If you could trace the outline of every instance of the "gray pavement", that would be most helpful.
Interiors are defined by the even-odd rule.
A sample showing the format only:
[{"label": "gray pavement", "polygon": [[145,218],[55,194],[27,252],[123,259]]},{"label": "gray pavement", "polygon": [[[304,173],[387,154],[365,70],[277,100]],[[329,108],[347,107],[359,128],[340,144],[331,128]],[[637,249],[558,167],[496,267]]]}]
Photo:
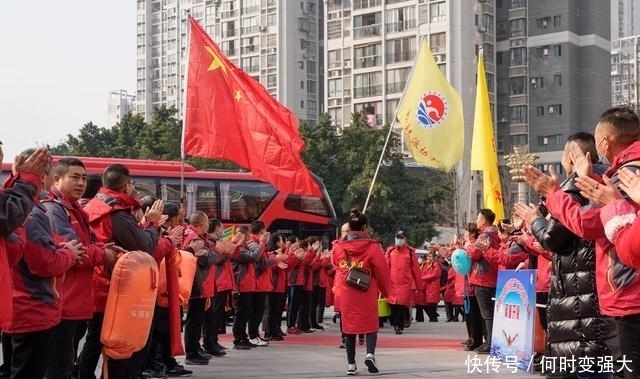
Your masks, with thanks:
[{"label": "gray pavement", "polygon": [[[470,356],[480,358],[481,365],[477,366],[465,364],[470,354],[462,350],[460,342],[465,339],[466,331],[464,323],[415,323],[401,335],[395,335],[392,329],[388,326],[382,329],[379,336],[376,357],[380,370],[380,374],[369,374],[364,363],[365,347],[356,346],[356,356],[359,372],[357,376],[379,376],[393,378],[439,377],[446,378],[459,378],[473,375],[485,378],[520,378],[533,376],[522,372],[512,373],[511,369],[503,365],[496,365],[497,371],[487,372],[486,355]],[[194,371],[193,378],[339,378],[346,377],[346,354],[344,349],[339,349],[339,327],[330,320],[325,320],[328,324],[327,330],[296,336],[288,336],[284,342],[273,342],[267,347],[255,348],[249,351],[239,351],[229,350],[227,356],[220,358],[212,358],[208,366],[184,366]],[[231,347],[230,335],[223,335],[220,340],[223,345]],[[184,362],[183,357],[178,357],[179,361]]]}]

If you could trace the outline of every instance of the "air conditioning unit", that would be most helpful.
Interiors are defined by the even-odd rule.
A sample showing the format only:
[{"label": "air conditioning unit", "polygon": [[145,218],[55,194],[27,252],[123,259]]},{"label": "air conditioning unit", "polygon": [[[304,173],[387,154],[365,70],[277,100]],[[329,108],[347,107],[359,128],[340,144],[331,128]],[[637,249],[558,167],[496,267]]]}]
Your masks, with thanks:
[{"label": "air conditioning unit", "polygon": [[544,48],[543,50],[543,54],[544,56],[548,56],[549,54],[549,50],[548,48]]},{"label": "air conditioning unit", "polygon": [[351,67],[351,60],[345,60],[344,63],[344,67],[347,68]]},{"label": "air conditioning unit", "polygon": [[548,137],[544,137],[543,140],[543,145],[547,145],[549,141]]},{"label": "air conditioning unit", "polygon": [[531,84],[534,85],[536,85],[536,79],[534,78],[531,79]]},{"label": "air conditioning unit", "polygon": [[487,27],[485,26],[479,26],[478,29],[479,32],[483,33],[487,32]]},{"label": "air conditioning unit", "polygon": [[548,24],[548,21],[545,19],[543,19],[542,22],[542,26],[546,28]]},{"label": "air conditioning unit", "polygon": [[268,48],[267,51],[267,53],[274,53],[276,52],[276,48]]},{"label": "air conditioning unit", "polygon": [[257,30],[261,32],[265,32],[267,31],[267,27],[262,25],[258,25],[257,29],[259,29]]},{"label": "air conditioning unit", "polygon": [[548,111],[549,114],[554,114],[554,108],[553,106],[549,106]]},{"label": "air conditioning unit", "polygon": [[310,57],[306,54],[302,54],[302,58],[304,59],[308,59]]},{"label": "air conditioning unit", "polygon": [[444,63],[445,61],[445,56],[441,54],[439,54],[435,55],[436,64],[437,63]]}]

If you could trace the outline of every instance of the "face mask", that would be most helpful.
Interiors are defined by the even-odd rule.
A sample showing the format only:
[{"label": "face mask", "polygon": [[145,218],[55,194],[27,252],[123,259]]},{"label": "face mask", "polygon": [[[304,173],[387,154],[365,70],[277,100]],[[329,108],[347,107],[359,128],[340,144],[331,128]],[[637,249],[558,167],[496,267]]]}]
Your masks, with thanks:
[{"label": "face mask", "polygon": [[602,155],[599,154],[599,163],[603,164],[604,165],[609,165],[610,167],[611,163],[608,160],[606,156]]},{"label": "face mask", "polygon": [[419,264],[425,263],[423,262],[426,261],[422,258],[418,258],[418,260]]},{"label": "face mask", "polygon": [[395,245],[398,246],[403,246],[405,244],[405,240],[401,238],[395,238]]}]

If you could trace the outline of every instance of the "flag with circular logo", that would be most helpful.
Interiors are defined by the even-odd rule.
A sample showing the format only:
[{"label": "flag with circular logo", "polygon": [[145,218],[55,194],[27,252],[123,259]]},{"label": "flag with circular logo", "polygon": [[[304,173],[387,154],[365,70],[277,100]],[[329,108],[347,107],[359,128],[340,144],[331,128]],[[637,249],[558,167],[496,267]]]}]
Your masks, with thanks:
[{"label": "flag with circular logo", "polygon": [[448,171],[462,159],[464,144],[464,125],[462,103],[459,95],[451,85],[434,60],[427,42],[423,39],[420,46],[396,113],[396,120],[402,128],[405,138],[405,142],[415,161],[425,166]]}]

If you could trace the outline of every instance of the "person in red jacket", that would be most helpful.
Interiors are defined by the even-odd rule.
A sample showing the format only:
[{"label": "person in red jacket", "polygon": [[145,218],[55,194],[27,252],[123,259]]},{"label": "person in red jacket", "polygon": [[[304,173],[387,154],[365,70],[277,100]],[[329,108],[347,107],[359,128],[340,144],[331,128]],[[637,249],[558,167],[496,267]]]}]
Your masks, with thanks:
[{"label": "person in red jacket", "polygon": [[[285,302],[285,295],[287,287],[287,269],[289,263],[294,264],[292,256],[286,253],[286,258],[284,262],[279,262],[271,271],[271,290],[268,294],[267,305],[267,322],[265,334],[265,338],[269,340],[278,341],[284,340],[284,334],[281,328],[282,318]],[[272,234],[269,242],[266,248],[273,259],[278,255],[286,251],[286,237],[282,234]]]},{"label": "person in red jacket", "polygon": [[[10,325],[3,330],[11,337],[11,378],[43,378],[46,372],[48,358],[51,353],[49,343],[53,329],[61,321],[62,305],[60,296],[63,276],[72,266],[80,263],[86,256],[84,247],[78,240],[66,241],[52,232],[50,222],[46,214],[46,208],[38,203],[33,208],[24,224],[26,240],[22,256],[12,270],[13,287],[12,294],[13,315]],[[49,188],[52,181],[51,167],[49,164],[42,177],[42,188]],[[29,149],[20,154],[26,158],[33,153],[35,149]]]},{"label": "person in red jacket", "polygon": [[396,334],[402,334],[405,326],[405,320],[410,319],[409,311],[412,301],[413,294],[412,287],[415,283],[416,290],[422,290],[424,286],[415,249],[406,244],[406,235],[404,231],[400,230],[395,235],[395,245],[388,248],[386,253],[386,257],[390,274],[390,283],[389,296],[387,300],[391,308],[390,324],[394,327]]},{"label": "person in red jacket", "polygon": [[[89,214],[89,221],[99,241],[105,243],[112,242],[119,247],[128,251],[146,251],[158,262],[174,249],[172,240],[161,236],[160,223],[164,205],[162,200],[156,201],[143,215],[143,220],[138,220],[134,214],[140,212],[140,204],[135,197],[135,183],[132,179],[126,166],[119,164],[111,164],[104,170],[102,177],[102,186],[96,196],[87,203],[84,209]],[[93,316],[88,326],[87,333],[79,360],[78,379],[92,379],[102,350],[100,338],[109,286],[110,272],[102,266],[95,268],[93,276],[94,310]],[[108,369],[110,376],[129,379],[139,374],[143,362],[150,347],[149,342],[142,351],[134,353],[130,359],[108,359]]]},{"label": "person in red jacket", "polygon": [[[354,375],[358,372],[355,357],[356,335],[362,333],[366,335],[366,354],[365,363],[371,373],[379,372],[375,357],[375,351],[379,326],[377,307],[379,292],[383,297],[387,297],[390,284],[390,277],[387,263],[380,245],[377,241],[370,238],[366,231],[368,222],[367,216],[360,213],[358,209],[353,209],[349,218],[350,231],[344,238],[337,241],[333,244],[332,262],[336,270],[336,277],[334,282],[336,297],[336,304],[340,310],[342,329],[346,336],[347,375]],[[346,278],[349,272],[353,267],[358,267],[367,271],[370,276],[370,284],[366,290],[355,288],[347,284]]]},{"label": "person in red jacket", "polygon": [[438,320],[437,306],[440,300],[440,288],[441,266],[435,258],[435,254],[433,251],[429,251],[426,256],[425,261],[420,267],[421,274],[421,278],[424,282],[424,287],[426,307],[426,312],[430,322],[437,322]]},{"label": "person in red jacket", "polygon": [[[625,240],[615,237],[615,233],[624,223],[625,218],[616,218],[604,204],[614,204],[620,195],[616,188],[619,182],[618,173],[624,166],[637,170],[640,159],[640,119],[634,110],[624,107],[613,107],[602,113],[596,126],[594,134],[598,155],[606,158],[612,165],[605,174],[607,181],[594,174],[590,154],[583,152],[578,143],[572,142],[569,155],[577,175],[576,185],[581,190],[580,194],[598,206],[584,207],[569,194],[560,189],[558,177],[552,168],[549,176],[534,167],[526,166],[524,172],[526,181],[537,193],[546,198],[545,205],[551,215],[578,236],[587,240],[594,240],[596,247],[596,283],[601,313],[606,316],[615,317],[617,328],[620,351],[626,361],[625,378],[638,378],[640,374],[640,336],[640,273],[634,262],[638,253],[637,249],[630,248],[638,239],[635,234]],[[638,209],[638,205],[626,199],[617,202]]]},{"label": "person in red jacket", "polygon": [[61,293],[62,305],[62,321],[53,329],[50,344],[50,353],[47,371],[47,379],[66,379],[70,377],[76,357],[74,340],[77,332],[93,315],[93,299],[91,288],[93,271],[96,266],[105,265],[109,268],[113,267],[115,260],[115,252],[97,241],[89,224],[88,215],[78,203],[85,191],[87,182],[87,173],[82,161],[76,158],[61,158],[54,168],[53,185],[47,197],[42,203],[45,207],[54,233],[62,237],[63,241],[78,240],[85,248],[85,258],[66,272]]}]

